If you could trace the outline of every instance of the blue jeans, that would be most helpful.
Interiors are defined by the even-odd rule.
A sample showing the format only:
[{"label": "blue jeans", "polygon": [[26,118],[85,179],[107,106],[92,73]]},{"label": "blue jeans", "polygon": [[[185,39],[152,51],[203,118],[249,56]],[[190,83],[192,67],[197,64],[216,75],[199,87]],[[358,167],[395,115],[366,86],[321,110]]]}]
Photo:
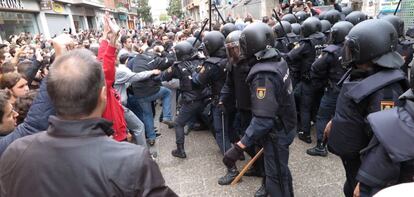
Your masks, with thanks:
[{"label": "blue jeans", "polygon": [[171,106],[171,90],[164,87],[160,87],[160,90],[156,93],[150,96],[146,97],[138,97],[130,95],[128,99],[128,108],[132,110],[143,122],[145,126],[145,131],[147,138],[152,140],[156,138],[156,135],[154,129],[154,121],[152,108],[150,103],[158,99],[162,99],[162,105],[163,121],[172,121]]},{"label": "blue jeans", "polygon": [[317,116],[316,124],[317,134],[317,139],[318,143],[322,143],[324,130],[327,124],[333,117],[335,113],[336,106],[336,102],[339,94],[339,91],[330,88],[325,91],[325,92],[321,100]]},{"label": "blue jeans", "polygon": [[127,124],[127,127],[134,136],[135,140],[137,145],[141,145],[145,147],[147,147],[146,141],[145,138],[145,130],[143,122],[129,109],[123,106],[124,110],[125,119]]}]

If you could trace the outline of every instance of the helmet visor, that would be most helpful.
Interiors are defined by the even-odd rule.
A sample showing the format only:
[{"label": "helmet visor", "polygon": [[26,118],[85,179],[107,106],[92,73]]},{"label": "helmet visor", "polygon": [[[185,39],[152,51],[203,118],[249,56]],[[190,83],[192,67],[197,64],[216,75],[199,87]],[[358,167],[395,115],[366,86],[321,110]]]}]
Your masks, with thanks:
[{"label": "helmet visor", "polygon": [[359,45],[354,39],[346,37],[344,44],[344,48],[342,56],[342,62],[343,64],[358,63],[358,62],[360,59],[360,49]]},{"label": "helmet visor", "polygon": [[230,63],[234,64],[239,62],[240,58],[240,45],[238,41],[237,42],[233,42],[225,44],[227,55],[229,59]]}]

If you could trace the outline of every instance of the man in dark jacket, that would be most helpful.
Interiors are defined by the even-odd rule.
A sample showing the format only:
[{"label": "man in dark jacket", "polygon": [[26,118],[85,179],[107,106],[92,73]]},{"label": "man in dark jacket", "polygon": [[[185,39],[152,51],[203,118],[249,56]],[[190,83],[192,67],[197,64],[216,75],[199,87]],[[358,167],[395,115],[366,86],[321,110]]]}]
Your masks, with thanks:
[{"label": "man in dark jacket", "polygon": [[[64,55],[55,61],[51,68],[47,84],[47,90],[57,114],[49,118],[49,127],[47,131],[17,140],[4,152],[0,162],[0,196],[177,196],[165,183],[157,164],[151,159],[148,151],[143,147],[124,142],[117,142],[106,135],[111,130],[111,123],[101,118],[106,106],[107,96],[102,66],[88,50],[75,50]],[[37,176],[31,176],[35,170]]]},{"label": "man in dark jacket", "polygon": [[[154,129],[153,113],[151,103],[158,99],[162,99],[162,104],[163,114],[162,122],[171,127],[175,124],[172,122],[171,101],[171,91],[167,88],[161,86],[161,80],[152,77],[145,80],[134,82],[131,85],[133,94],[128,99],[128,107],[143,121],[145,128],[146,136],[150,145],[154,145],[156,136]],[[128,63],[128,67],[134,72],[138,73],[155,69],[164,70],[171,66],[174,61],[171,54],[163,52],[162,46],[155,46],[154,49],[149,50],[143,54],[139,54]]]}]

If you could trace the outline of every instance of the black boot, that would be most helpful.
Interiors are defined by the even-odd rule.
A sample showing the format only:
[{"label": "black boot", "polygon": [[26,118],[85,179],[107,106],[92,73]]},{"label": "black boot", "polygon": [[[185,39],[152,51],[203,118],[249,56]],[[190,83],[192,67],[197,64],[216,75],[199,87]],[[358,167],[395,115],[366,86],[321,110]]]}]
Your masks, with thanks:
[{"label": "black boot", "polygon": [[184,148],[184,144],[177,144],[177,149],[172,151],[172,155],[175,157],[182,158],[186,158],[186,154]]},{"label": "black boot", "polygon": [[254,196],[257,197],[267,197],[267,195],[268,195],[264,184],[262,184],[260,188],[256,191]]},{"label": "black boot", "polygon": [[307,154],[313,156],[323,156],[323,157],[327,156],[328,153],[326,148],[323,143],[317,143],[317,145],[315,147],[311,148],[306,151]]},{"label": "black boot", "polygon": [[236,178],[239,173],[239,172],[236,167],[232,167],[234,168],[228,169],[228,170],[226,174],[227,175],[223,175],[225,176],[219,178],[218,183],[220,185],[228,185]]},{"label": "black boot", "polygon": [[303,131],[299,131],[298,134],[298,138],[306,143],[311,144],[312,142],[311,136],[309,134],[305,134]]}]

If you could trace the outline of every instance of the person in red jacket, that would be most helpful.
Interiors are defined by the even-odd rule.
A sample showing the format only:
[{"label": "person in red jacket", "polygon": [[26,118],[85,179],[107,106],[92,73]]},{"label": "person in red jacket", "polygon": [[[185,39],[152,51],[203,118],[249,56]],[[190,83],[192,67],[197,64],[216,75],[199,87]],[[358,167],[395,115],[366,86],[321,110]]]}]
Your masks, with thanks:
[{"label": "person in red jacket", "polygon": [[116,91],[112,88],[115,80],[115,73],[116,51],[117,50],[116,45],[119,35],[120,29],[117,24],[109,19],[108,14],[104,18],[104,26],[103,34],[98,52],[98,60],[103,61],[103,68],[105,77],[105,81],[107,93],[107,105],[102,117],[108,120],[113,122],[113,129],[114,131],[113,138],[118,141],[122,141],[126,140],[127,136],[126,128],[126,122],[124,116],[124,111],[120,102],[119,98],[120,98]]}]

